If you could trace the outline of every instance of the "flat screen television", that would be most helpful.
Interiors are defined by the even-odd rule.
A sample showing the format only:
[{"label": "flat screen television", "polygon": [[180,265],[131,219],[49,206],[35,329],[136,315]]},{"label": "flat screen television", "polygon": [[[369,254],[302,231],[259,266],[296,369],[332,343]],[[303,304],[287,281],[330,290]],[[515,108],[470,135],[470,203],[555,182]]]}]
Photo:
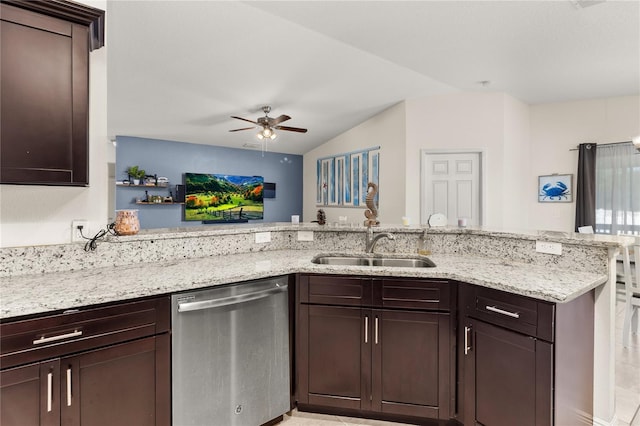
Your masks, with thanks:
[{"label": "flat screen television", "polygon": [[206,223],[229,223],[263,219],[264,213],[263,195],[264,181],[263,176],[244,176],[215,174],[185,173],[185,204],[184,215],[185,221],[202,221]]}]

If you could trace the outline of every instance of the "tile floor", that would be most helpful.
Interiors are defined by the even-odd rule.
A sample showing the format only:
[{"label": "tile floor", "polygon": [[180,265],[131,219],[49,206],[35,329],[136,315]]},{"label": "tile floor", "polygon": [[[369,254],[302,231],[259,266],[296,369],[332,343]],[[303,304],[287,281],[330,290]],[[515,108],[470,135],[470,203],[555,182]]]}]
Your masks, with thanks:
[{"label": "tile floor", "polygon": [[629,349],[622,346],[622,330],[624,315],[624,304],[620,300],[616,305],[616,410],[618,421],[617,426],[640,426],[640,334],[632,334],[630,341]]},{"label": "tile floor", "polygon": [[[623,348],[621,341],[624,312],[624,306],[622,302],[618,302],[616,308],[616,388],[617,426],[640,426],[640,334],[632,335],[630,348]],[[381,421],[300,412],[294,410],[280,425],[289,426],[401,426],[401,424]]]}]

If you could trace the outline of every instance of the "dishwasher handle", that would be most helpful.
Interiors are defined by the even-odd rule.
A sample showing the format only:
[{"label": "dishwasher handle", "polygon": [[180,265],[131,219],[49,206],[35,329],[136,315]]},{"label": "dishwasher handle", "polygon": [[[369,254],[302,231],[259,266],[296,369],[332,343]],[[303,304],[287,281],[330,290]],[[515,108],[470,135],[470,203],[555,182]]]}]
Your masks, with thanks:
[{"label": "dishwasher handle", "polygon": [[287,287],[286,285],[276,284],[278,286],[273,288],[256,292],[220,298],[204,300],[195,302],[186,302],[178,303],[178,312],[186,312],[228,306],[243,303],[260,299],[267,297],[271,295],[286,291]]}]

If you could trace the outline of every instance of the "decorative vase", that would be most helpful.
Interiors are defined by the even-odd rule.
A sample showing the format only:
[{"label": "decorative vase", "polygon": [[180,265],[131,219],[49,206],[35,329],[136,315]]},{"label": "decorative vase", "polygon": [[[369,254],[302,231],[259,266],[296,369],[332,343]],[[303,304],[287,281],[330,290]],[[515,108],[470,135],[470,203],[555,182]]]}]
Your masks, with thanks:
[{"label": "decorative vase", "polygon": [[115,232],[119,235],[134,235],[138,233],[140,229],[140,226],[138,216],[138,210],[118,210],[116,216],[114,228]]}]

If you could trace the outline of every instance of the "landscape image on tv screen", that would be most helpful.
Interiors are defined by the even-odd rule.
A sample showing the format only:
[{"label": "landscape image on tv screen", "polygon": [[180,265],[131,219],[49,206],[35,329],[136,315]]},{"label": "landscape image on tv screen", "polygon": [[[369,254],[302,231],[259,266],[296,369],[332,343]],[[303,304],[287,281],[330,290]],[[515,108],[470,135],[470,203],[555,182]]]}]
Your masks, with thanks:
[{"label": "landscape image on tv screen", "polygon": [[262,176],[245,176],[214,174],[185,173],[185,221],[205,221],[238,222],[262,219],[264,214],[263,193],[264,180]]}]

